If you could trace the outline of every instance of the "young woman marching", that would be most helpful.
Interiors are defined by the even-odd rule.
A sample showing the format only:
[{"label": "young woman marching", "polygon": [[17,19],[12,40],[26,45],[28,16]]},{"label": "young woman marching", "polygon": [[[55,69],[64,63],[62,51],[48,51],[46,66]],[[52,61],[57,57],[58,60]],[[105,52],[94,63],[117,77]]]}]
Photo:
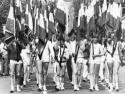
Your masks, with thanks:
[{"label": "young woman marching", "polygon": [[39,91],[43,90],[43,93],[46,94],[47,92],[46,85],[46,81],[48,69],[49,64],[50,60],[50,57],[52,57],[51,61],[52,60],[53,62],[54,58],[53,60],[54,56],[54,52],[52,46],[51,41],[46,39],[45,42],[41,42],[43,41],[40,39],[39,40],[40,45],[41,43],[41,47],[39,46],[37,60],[36,58],[37,62],[37,66],[36,64],[38,70],[39,80]]},{"label": "young woman marching", "polygon": [[[75,38],[75,34],[73,32],[73,36],[72,34],[70,42],[69,44],[71,45],[67,48],[70,50],[71,61],[69,62],[71,62],[72,74],[72,80],[71,84],[74,85],[74,90],[77,90],[76,86],[77,82],[76,78],[77,76],[76,77],[77,71],[77,67],[75,59],[75,54],[76,46],[77,44],[75,43],[77,43]],[[68,63],[68,62],[67,61],[67,63]]]},{"label": "young woman marching", "polygon": [[106,57],[106,62],[108,67],[109,75],[109,87],[111,91],[113,88],[113,64],[114,66],[113,61],[112,53],[113,51],[113,40],[112,42],[111,38],[108,38],[107,42],[107,46]]},{"label": "young woman marching", "polygon": [[80,40],[79,44],[79,48],[77,58],[76,65],[77,63],[77,72],[76,76],[77,74],[76,80],[77,78],[77,83],[75,87],[74,85],[75,89],[75,90],[79,90],[79,87],[81,87],[81,82],[83,74],[82,76],[83,72],[83,70],[85,66],[86,65],[88,60],[86,59],[86,55],[84,54],[85,48],[86,43],[87,45],[87,40],[83,38],[84,39]]},{"label": "young woman marching", "polygon": [[94,87],[96,91],[99,91],[98,83],[99,73],[100,65],[102,57],[101,59],[101,57],[105,54],[101,52],[102,50],[102,48],[101,43],[100,45],[97,39],[98,38],[94,38],[92,45],[91,43],[90,56],[90,68],[89,66],[90,70],[89,69],[90,73],[90,91],[93,91]]},{"label": "young woman marching", "polygon": [[15,90],[15,83],[17,80],[17,91],[21,91],[20,86],[20,82],[21,78],[20,80],[21,76],[20,78],[21,74],[21,72],[20,74],[22,67],[22,60],[20,55],[22,48],[22,47],[19,42],[20,41],[13,41],[8,47],[10,58],[10,69],[11,83],[11,89],[10,93],[13,93]]},{"label": "young woman marching", "polygon": [[31,62],[31,58],[30,45],[28,43],[25,48],[26,49],[22,49],[21,54],[22,59],[24,68],[24,78],[23,85],[26,86],[26,83],[29,82],[30,68]]},{"label": "young woman marching", "polygon": [[58,90],[64,90],[64,82],[66,67],[66,63],[69,56],[68,52],[69,54],[69,52],[65,43],[65,41],[62,35],[59,39],[59,44],[58,48],[59,46],[58,50],[59,48],[58,58],[58,62],[59,62],[57,70],[58,70],[57,77],[57,83],[56,90],[60,91]]}]

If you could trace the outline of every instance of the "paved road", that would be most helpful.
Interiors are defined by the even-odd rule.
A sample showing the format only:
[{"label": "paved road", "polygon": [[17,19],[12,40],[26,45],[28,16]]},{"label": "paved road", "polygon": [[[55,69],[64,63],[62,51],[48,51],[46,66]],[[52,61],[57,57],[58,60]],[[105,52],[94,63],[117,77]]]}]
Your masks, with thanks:
[{"label": "paved road", "polygon": [[[120,83],[119,88],[120,86],[120,90],[119,92],[115,92],[115,91],[111,93],[112,92],[107,91],[109,90],[105,88],[105,85],[100,83],[99,88],[100,86],[100,91],[97,91],[91,92],[88,90],[89,86],[89,83],[86,82],[85,84],[83,81],[82,86],[82,87],[80,91],[76,92],[73,91],[73,89],[66,76],[65,87],[65,91],[58,91],[60,92],[55,91],[54,86],[54,84],[52,82],[52,68],[49,68],[49,76],[47,80],[47,84],[48,94],[125,94],[125,67],[121,67],[123,68],[120,68]],[[28,86],[23,89],[23,91],[18,93],[16,92],[13,94],[41,94],[41,93],[37,91],[37,87],[35,83],[34,79],[31,79],[30,83],[28,83]],[[10,89],[10,81],[9,77],[0,77],[0,94],[11,94],[9,93]]]}]

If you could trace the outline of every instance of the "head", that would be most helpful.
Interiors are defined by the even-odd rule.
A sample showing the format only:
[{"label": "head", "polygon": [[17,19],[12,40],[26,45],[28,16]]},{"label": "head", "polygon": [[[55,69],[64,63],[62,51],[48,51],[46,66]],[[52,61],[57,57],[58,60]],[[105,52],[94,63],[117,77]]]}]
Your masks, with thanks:
[{"label": "head", "polygon": [[93,43],[96,43],[94,44],[98,43],[98,39],[97,38],[93,38]]}]

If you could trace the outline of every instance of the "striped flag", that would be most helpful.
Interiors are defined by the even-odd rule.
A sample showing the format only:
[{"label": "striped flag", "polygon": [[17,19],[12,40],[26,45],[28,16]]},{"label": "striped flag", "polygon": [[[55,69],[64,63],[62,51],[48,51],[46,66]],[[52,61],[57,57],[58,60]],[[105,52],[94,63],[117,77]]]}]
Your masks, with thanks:
[{"label": "striped flag", "polygon": [[14,11],[13,3],[11,1],[10,8],[7,20],[6,25],[6,30],[12,34],[14,35],[15,33],[15,24]]},{"label": "striped flag", "polygon": [[32,32],[33,30],[33,22],[31,13],[31,9],[30,0],[28,0],[26,5],[26,9],[25,16],[26,24],[29,28]]},{"label": "striped flag", "polygon": [[40,13],[39,16],[37,24],[37,28],[38,36],[41,37],[39,38],[44,40],[46,36],[45,26],[45,22],[44,17],[42,13]]},{"label": "striped flag", "polygon": [[21,15],[21,10],[22,12],[21,5],[21,1],[19,0],[15,0],[15,5],[16,15]]}]

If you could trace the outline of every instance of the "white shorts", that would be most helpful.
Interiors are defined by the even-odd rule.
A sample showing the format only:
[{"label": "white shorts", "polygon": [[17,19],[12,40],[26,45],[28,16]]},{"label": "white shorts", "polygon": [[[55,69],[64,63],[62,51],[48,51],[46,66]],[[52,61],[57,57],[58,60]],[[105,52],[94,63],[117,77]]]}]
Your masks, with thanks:
[{"label": "white shorts", "polygon": [[113,58],[114,63],[116,62],[120,63],[118,62],[121,62],[119,56],[118,55],[114,55]]},{"label": "white shorts", "polygon": [[31,60],[27,58],[24,59],[23,57],[23,64],[26,65],[30,65],[31,64]]},{"label": "white shorts", "polygon": [[106,62],[109,63],[113,63],[113,61],[114,61],[112,56],[108,54],[107,54],[106,58]]},{"label": "white shorts", "polygon": [[100,64],[101,63],[101,59],[103,58],[99,57],[96,57],[94,60],[94,64]]},{"label": "white shorts", "polygon": [[81,63],[85,65],[86,65],[88,60],[83,58],[77,58],[77,63]]},{"label": "white shorts", "polygon": [[19,60],[18,62],[15,60],[10,60],[10,64],[22,64],[22,60]]}]

